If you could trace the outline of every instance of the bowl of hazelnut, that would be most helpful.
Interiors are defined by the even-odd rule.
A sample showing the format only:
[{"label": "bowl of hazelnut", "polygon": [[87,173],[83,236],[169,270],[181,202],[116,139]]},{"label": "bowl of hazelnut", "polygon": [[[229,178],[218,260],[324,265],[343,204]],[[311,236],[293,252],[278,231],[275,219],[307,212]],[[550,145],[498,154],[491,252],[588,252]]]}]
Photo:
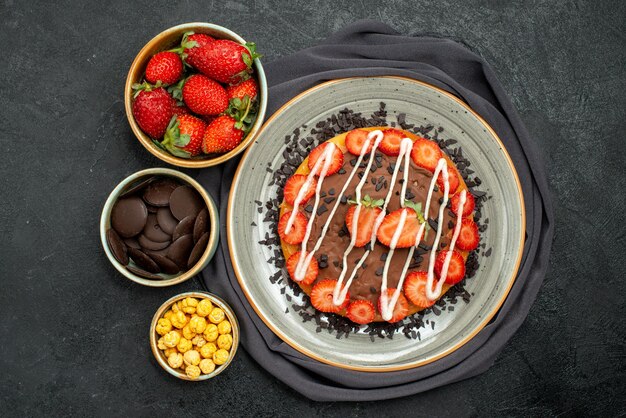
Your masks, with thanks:
[{"label": "bowl of hazelnut", "polygon": [[233,360],[239,344],[239,325],[233,311],[225,301],[213,294],[201,291],[194,291],[177,295],[164,302],[154,315],[150,330],[150,342],[153,354],[160,366],[172,375],[183,380],[198,381],[211,379],[225,370]]}]

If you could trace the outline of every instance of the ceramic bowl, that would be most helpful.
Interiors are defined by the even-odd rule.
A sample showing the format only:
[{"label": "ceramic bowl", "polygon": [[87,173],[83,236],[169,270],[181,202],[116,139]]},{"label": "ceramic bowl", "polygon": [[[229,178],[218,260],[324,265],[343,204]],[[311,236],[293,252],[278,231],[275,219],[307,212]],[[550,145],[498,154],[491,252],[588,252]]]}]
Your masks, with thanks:
[{"label": "ceramic bowl", "polygon": [[[236,354],[239,343],[240,328],[236,316],[228,304],[221,298],[213,294],[202,291],[196,291],[179,294],[171,298],[161,305],[153,317],[150,329],[150,343],[152,351],[159,365],[169,373],[178,378],[191,381],[201,381],[210,379],[216,376],[225,370],[231,363]],[[216,367],[214,371],[208,374],[201,374],[197,379],[192,379],[179,369],[172,368],[168,363],[164,353],[158,348],[157,344],[159,337],[156,331],[156,326],[158,321],[166,311],[170,309],[173,304],[188,297],[192,297],[200,299],[208,298],[215,305],[224,311],[226,318],[231,322],[233,342],[229,354],[228,360],[222,365]]]},{"label": "ceramic bowl", "polygon": [[204,33],[218,39],[227,39],[243,44],[247,43],[244,39],[233,31],[220,26],[208,23],[198,22],[182,24],[168,29],[158,34],[147,43],[136,56],[130,68],[125,85],[124,95],[126,114],[132,130],[139,141],[151,154],[168,163],[176,166],[194,168],[200,168],[212,166],[222,163],[239,154],[254,140],[263,122],[267,104],[267,83],[263,68],[259,59],[255,59],[253,64],[254,74],[259,87],[259,109],[256,120],[247,135],[237,147],[226,153],[209,157],[187,159],[174,156],[155,145],[150,137],[143,132],[135,120],[132,111],[133,92],[132,85],[141,82],[150,57],[158,52],[168,50],[179,45],[183,34],[187,32]]},{"label": "ceramic bowl", "polygon": [[[209,262],[216,251],[219,239],[219,217],[217,208],[212,198],[200,184],[189,176],[176,170],[165,168],[152,168],[137,172],[129,176],[119,183],[111,193],[105,203],[100,220],[100,232],[102,245],[109,260],[120,273],[127,278],[140,284],[153,287],[163,287],[182,283],[200,272]],[[189,270],[181,272],[175,275],[159,274],[164,279],[160,280],[145,278],[132,273],[116,260],[107,243],[106,233],[110,226],[110,218],[112,209],[115,203],[121,195],[135,185],[144,180],[155,175],[174,178],[180,182],[194,187],[204,200],[209,211],[210,225],[210,235],[207,247],[198,262]]]}]

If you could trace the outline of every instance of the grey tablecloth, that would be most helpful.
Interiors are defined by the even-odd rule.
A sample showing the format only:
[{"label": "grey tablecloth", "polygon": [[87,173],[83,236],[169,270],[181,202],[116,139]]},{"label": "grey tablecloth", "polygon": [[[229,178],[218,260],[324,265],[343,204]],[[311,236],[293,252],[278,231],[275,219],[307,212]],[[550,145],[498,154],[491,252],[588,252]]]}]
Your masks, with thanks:
[{"label": "grey tablecloth", "polygon": [[256,315],[243,294],[232,269],[226,241],[226,214],[228,193],[239,159],[200,172],[199,179],[215,199],[220,209],[222,241],[213,261],[203,272],[203,279],[208,289],[222,296],[232,305],[241,323],[241,341],[247,352],[266,370],[297,391],[312,399],[322,401],[353,401],[386,399],[410,395],[471,377],[488,370],[503,347],[524,320],[545,276],[553,232],[554,222],[546,176],[539,149],[527,131],[493,71],[483,59],[454,41],[430,37],[403,36],[381,22],[359,21],[334,34],[317,46],[303,50],[265,65],[269,87],[268,116],[293,96],[323,81],[352,76],[399,75],[415,78],[440,87],[460,97],[489,122],[503,141],[516,166],[523,188],[527,218],[526,232],[527,238],[519,274],[505,303],[492,321],[468,343],[450,355],[430,364],[411,370],[375,374],[339,369],[310,359],[291,348],[272,333]]}]

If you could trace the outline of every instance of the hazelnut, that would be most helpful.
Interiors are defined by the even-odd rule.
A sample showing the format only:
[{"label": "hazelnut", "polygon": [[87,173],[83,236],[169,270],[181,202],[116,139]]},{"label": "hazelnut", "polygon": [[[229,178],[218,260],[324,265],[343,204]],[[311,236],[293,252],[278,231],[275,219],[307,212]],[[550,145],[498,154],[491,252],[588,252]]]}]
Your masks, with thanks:
[{"label": "hazelnut", "polygon": [[214,324],[208,324],[205,330],[203,335],[207,342],[211,342],[215,341],[218,337],[219,336],[218,327]]},{"label": "hazelnut", "polygon": [[212,309],[210,314],[209,315],[209,319],[212,323],[217,324],[224,320],[225,316],[224,312],[221,308],[216,307]]},{"label": "hazelnut", "polygon": [[200,361],[199,366],[202,372],[202,373],[207,374],[211,373],[215,370],[216,366],[214,362],[207,358],[205,358]]},{"label": "hazelnut", "polygon": [[228,334],[223,334],[225,335],[220,335],[217,340],[217,345],[220,349],[229,350],[232,346],[233,340],[232,335]]},{"label": "hazelnut", "polygon": [[220,365],[224,364],[228,360],[229,354],[228,350],[223,349],[219,349],[214,353],[213,354],[213,361],[216,365]]},{"label": "hazelnut", "polygon": [[230,323],[228,320],[224,320],[217,325],[219,334],[227,334],[231,333],[232,328]]},{"label": "hazelnut", "polygon": [[196,308],[196,313],[198,316],[205,317],[210,314],[213,308],[213,306],[212,302],[208,299],[202,299],[198,304]]}]

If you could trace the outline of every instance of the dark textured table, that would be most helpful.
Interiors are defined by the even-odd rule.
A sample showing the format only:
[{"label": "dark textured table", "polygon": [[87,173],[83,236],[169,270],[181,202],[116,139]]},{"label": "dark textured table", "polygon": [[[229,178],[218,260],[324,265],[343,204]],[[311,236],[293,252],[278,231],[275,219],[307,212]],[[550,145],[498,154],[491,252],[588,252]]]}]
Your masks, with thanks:
[{"label": "dark textured table", "polygon": [[[626,413],[626,281],[624,252],[626,224],[625,172],[626,3],[621,1],[514,2],[457,0],[408,2],[338,1],[259,1],[163,2],[157,1],[51,2],[47,5],[7,0],[0,5],[0,37],[3,47],[0,62],[0,138],[2,145],[0,196],[0,414],[34,416],[57,414],[90,415],[158,415],[197,416],[208,411],[221,416],[416,416],[487,416],[622,415]],[[102,252],[98,231],[99,215],[106,196],[122,178],[140,169],[165,165],[148,154],[133,137],[125,116],[122,90],[130,63],[143,44],[161,30],[182,22],[209,21],[226,26],[258,44],[266,62],[313,44],[359,17],[379,19],[406,33],[435,33],[459,39],[491,62],[544,153],[554,196],[557,225],[549,273],[530,315],[490,371],[476,378],[408,398],[388,402],[328,404],[310,402],[275,379],[241,350],[232,366],[215,381],[193,384],[171,378],[155,363],[146,337],[153,312],[167,297],[201,286],[196,280],[166,290],[146,288],[129,282],[114,270]]]}]

